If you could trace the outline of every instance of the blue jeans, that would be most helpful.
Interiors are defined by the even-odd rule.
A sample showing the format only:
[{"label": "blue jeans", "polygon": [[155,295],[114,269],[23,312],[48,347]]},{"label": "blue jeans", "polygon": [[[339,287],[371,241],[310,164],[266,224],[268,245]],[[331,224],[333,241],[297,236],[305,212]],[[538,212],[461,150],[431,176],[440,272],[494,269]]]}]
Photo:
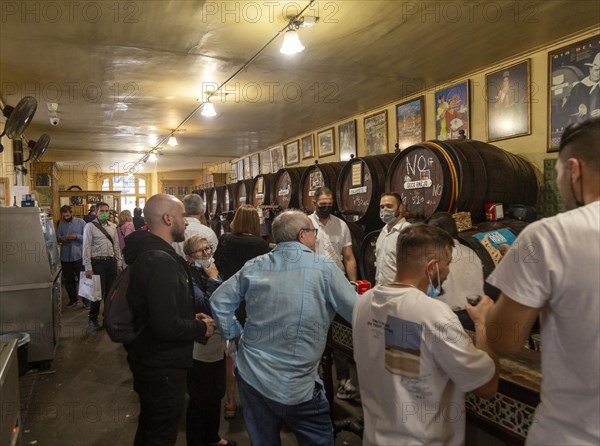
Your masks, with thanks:
[{"label": "blue jeans", "polygon": [[306,402],[295,405],[285,405],[269,399],[262,395],[242,379],[237,370],[236,373],[240,397],[243,408],[243,417],[253,446],[281,446],[280,433],[283,422],[287,425],[295,435],[300,446],[334,446],[333,428],[330,420],[329,405],[322,387],[316,383],[315,391],[312,399]]}]

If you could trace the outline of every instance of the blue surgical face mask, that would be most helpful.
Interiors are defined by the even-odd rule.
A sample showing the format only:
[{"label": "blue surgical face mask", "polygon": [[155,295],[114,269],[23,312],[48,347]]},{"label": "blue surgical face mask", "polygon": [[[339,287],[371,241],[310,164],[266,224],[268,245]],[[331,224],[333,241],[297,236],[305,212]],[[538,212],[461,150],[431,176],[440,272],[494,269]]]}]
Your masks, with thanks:
[{"label": "blue surgical face mask", "polygon": [[208,258],[210,259],[205,259],[195,260],[195,266],[199,267],[200,268],[209,268],[212,262],[212,258]]},{"label": "blue surgical face mask", "polygon": [[439,268],[437,264],[436,265],[436,266],[438,286],[436,288],[433,284],[428,272],[429,284],[427,291],[427,295],[430,297],[435,298],[439,296],[441,292],[441,285],[440,281]]}]

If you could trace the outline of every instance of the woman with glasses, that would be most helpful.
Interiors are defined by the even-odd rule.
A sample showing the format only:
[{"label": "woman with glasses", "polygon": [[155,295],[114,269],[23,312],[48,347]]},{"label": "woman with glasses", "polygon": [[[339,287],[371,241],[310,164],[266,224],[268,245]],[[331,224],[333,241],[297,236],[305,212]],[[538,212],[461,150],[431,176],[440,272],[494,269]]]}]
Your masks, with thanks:
[{"label": "woman with glasses", "polygon": [[[236,446],[235,442],[223,439],[219,436],[221,400],[225,394],[225,341],[219,332],[215,331],[211,337],[197,339],[194,343],[193,354],[194,364],[188,375],[188,393],[190,397],[186,417],[186,433],[188,446]],[[183,249],[191,271],[194,289],[196,313],[203,313],[211,315],[209,298],[216,289],[223,282],[212,258],[212,250],[207,239],[197,235],[193,235],[184,242]]]},{"label": "woman with glasses", "polygon": [[[260,223],[257,209],[251,205],[242,205],[236,211],[230,226],[232,232],[223,234],[219,240],[218,246],[214,256],[215,263],[225,281],[240,270],[247,261],[269,252],[268,243],[260,237]],[[224,419],[231,419],[236,416],[237,406],[235,398],[235,378],[233,372],[233,362],[229,354],[227,360],[227,396]],[[241,324],[245,321],[245,306],[243,302],[236,315]]]}]

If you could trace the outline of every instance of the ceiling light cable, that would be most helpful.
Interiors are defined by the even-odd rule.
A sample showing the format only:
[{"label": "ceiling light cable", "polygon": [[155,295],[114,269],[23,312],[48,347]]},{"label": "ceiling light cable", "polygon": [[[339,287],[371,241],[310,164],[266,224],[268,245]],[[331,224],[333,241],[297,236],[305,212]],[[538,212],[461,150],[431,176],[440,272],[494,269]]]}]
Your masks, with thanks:
[{"label": "ceiling light cable", "polygon": [[[282,33],[287,32],[290,28],[292,26],[302,18],[307,9],[308,9],[318,0],[310,0],[308,4],[299,12],[297,16],[292,17],[286,25],[282,28],[246,62],[228,78],[223,82],[213,91],[207,94],[206,99],[194,108],[175,129],[161,139],[145,156],[149,156],[152,151],[158,150],[161,145],[171,137],[183,126],[203,107],[205,103],[209,102],[212,97],[222,90],[225,85],[233,80],[251,64],[257,58],[265,51],[267,47],[273,43]],[[144,158],[143,158],[136,162],[128,173],[131,174],[143,163]]]}]

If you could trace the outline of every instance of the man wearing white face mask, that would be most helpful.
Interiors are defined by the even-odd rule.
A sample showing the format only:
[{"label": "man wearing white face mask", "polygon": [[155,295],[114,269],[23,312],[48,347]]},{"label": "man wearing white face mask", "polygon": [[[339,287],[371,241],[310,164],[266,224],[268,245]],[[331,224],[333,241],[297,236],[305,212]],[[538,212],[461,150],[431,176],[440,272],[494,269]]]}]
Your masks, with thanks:
[{"label": "man wearing white face mask", "polygon": [[386,285],[394,281],[396,273],[396,244],[400,231],[410,225],[404,217],[405,207],[399,194],[395,193],[384,193],[380,199],[380,218],[385,224],[381,231],[376,243],[376,285]]},{"label": "man wearing white face mask", "polygon": [[364,419],[363,445],[427,444],[464,445],[465,421],[464,392],[471,392],[482,398],[493,398],[498,386],[498,358],[488,350],[485,324],[488,311],[493,307],[493,301],[485,295],[475,307],[467,304],[467,309],[476,326],[476,345],[464,331],[457,317],[446,304],[425,294],[426,290],[438,289],[448,276],[453,244],[452,238],[439,228],[423,224],[414,224],[401,231],[397,243],[397,259],[398,269],[394,281],[384,286],[377,286],[363,295],[357,302],[352,317],[354,353],[357,368]]}]

